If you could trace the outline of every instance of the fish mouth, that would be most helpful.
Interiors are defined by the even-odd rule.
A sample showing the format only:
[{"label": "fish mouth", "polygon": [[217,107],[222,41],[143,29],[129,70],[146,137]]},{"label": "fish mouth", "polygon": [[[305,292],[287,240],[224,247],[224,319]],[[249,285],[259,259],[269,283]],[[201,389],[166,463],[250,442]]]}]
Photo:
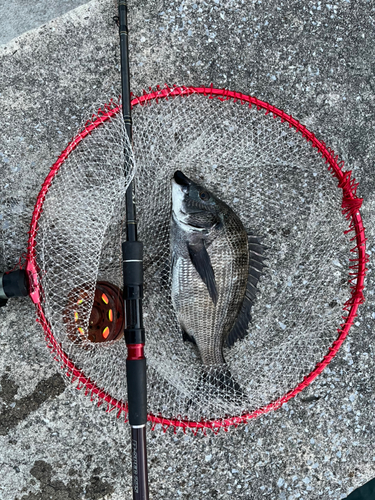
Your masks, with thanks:
[{"label": "fish mouth", "polygon": [[173,178],[176,183],[181,186],[182,190],[187,193],[189,190],[189,186],[191,185],[191,181],[180,171],[178,170],[174,173],[174,177]]}]

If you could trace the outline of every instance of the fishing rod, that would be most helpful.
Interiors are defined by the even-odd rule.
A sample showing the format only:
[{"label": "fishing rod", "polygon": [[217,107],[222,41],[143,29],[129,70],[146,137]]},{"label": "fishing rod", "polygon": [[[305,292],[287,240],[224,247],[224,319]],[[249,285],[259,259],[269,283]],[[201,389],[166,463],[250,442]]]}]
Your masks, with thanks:
[{"label": "fishing rod", "polygon": [[[126,241],[122,243],[123,266],[123,295],[126,320],[124,336],[128,350],[126,364],[126,371],[128,394],[128,416],[131,429],[132,455],[133,500],[149,500],[146,440],[147,407],[146,360],[144,355],[145,333],[143,325],[142,305],[143,293],[143,244],[137,240],[137,229],[133,196],[133,182],[131,182],[126,192]],[[122,110],[126,133],[129,141],[125,141],[124,160],[124,165],[130,165],[132,157],[132,130],[129,65],[128,35],[127,20],[127,0],[118,0],[121,66],[122,100]],[[4,307],[9,298],[26,296],[30,294],[33,288],[30,282],[30,276],[26,269],[20,269],[0,274],[0,307]]]},{"label": "fishing rod", "polygon": [[[128,350],[126,364],[128,395],[128,412],[131,429],[132,455],[133,500],[145,500],[149,499],[146,440],[147,406],[146,359],[144,355],[145,333],[143,325],[142,305],[143,293],[143,244],[137,240],[137,230],[135,210],[133,199],[133,182],[131,182],[126,192],[126,241],[122,243],[123,266],[123,294],[125,305],[125,339]],[[127,12],[127,0],[119,0],[119,21],[121,65],[122,101],[122,111],[128,140],[125,147],[125,164],[128,164],[132,153],[132,126],[130,92],[129,54],[128,41]]]}]

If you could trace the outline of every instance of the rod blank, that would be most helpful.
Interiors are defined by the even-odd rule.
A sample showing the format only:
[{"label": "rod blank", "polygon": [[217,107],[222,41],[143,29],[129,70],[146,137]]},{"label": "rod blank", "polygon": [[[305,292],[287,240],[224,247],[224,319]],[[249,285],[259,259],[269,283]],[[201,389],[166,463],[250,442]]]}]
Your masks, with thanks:
[{"label": "rod blank", "polygon": [[[126,322],[125,339],[128,349],[128,356],[126,362],[129,422],[132,428],[132,460],[133,500],[149,500],[146,440],[147,404],[146,360],[144,354],[145,333],[143,326],[142,308],[143,290],[143,244],[137,241],[136,213],[133,201],[133,182],[131,182],[126,192],[126,231],[127,241],[122,244],[123,260],[124,294]],[[119,0],[119,14],[122,92],[122,111],[126,130],[129,140],[125,148],[125,163],[129,164],[132,153],[132,127],[130,89],[127,13],[127,0]]]}]

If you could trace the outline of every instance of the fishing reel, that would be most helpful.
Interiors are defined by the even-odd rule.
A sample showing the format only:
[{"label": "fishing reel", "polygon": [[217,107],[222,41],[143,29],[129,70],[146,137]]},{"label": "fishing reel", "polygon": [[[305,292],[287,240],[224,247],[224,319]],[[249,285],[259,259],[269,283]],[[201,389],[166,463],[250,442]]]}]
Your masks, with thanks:
[{"label": "fishing reel", "polygon": [[[125,319],[124,304],[121,290],[113,284],[103,281],[99,281],[96,285],[94,299],[89,320],[88,330],[86,332],[82,321],[89,305],[90,293],[83,287],[78,287],[72,290],[68,297],[68,303],[65,309],[63,320],[67,327],[68,337],[73,343],[84,346],[90,343],[101,343],[120,340],[124,334]],[[29,295],[29,283],[27,271],[22,269],[5,273],[0,273],[0,307],[4,307],[10,298],[17,297],[25,297]]]},{"label": "fishing reel", "polygon": [[86,330],[82,318],[87,317],[86,313],[90,296],[89,292],[83,287],[77,287],[70,292],[68,299],[68,303],[64,311],[63,320],[67,327],[68,337],[74,344],[84,347],[89,343],[101,343],[120,340],[123,336],[125,323],[124,306],[121,290],[113,284],[103,281],[99,281],[96,286],[93,304],[90,315],[88,329]]}]

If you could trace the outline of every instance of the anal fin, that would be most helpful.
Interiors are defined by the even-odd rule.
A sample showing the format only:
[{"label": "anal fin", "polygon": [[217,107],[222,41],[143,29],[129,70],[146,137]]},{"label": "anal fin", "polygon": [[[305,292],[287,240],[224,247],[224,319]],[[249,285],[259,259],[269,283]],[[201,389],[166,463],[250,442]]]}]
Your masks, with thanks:
[{"label": "anal fin", "polygon": [[187,341],[193,343],[195,345],[196,345],[196,341],[194,337],[195,336],[190,335],[184,330],[182,330],[182,338],[184,342]]}]

